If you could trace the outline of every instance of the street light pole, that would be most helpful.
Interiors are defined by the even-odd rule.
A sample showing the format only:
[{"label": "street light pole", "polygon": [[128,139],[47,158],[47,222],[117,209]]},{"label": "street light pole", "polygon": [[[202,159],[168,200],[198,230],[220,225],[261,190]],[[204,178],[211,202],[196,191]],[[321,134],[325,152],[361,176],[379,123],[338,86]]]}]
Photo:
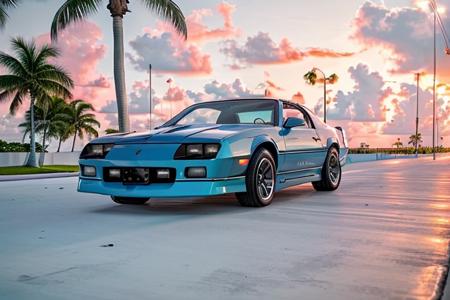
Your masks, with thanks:
[{"label": "street light pole", "polygon": [[152,130],[152,66],[153,65],[149,64],[149,106],[150,104],[149,113],[149,129]]},{"label": "street light pole", "polygon": [[433,1],[434,23],[434,35],[433,40],[434,54],[433,73],[434,71],[433,80],[433,131],[432,129],[433,137],[433,160],[436,160],[436,149],[435,145],[436,143],[435,139],[436,139],[435,133],[436,127],[436,75],[437,65],[436,34],[437,12],[437,8],[436,3],[432,0]]},{"label": "street light pole", "polygon": [[416,113],[416,124],[415,133],[416,143],[415,148],[416,156],[418,156],[418,136],[419,118],[419,95],[420,87],[419,89],[420,79],[420,73],[416,73],[417,85],[417,94]]},{"label": "street light pole", "polygon": [[324,123],[328,122],[327,121],[327,101],[326,97],[327,91],[327,78],[324,72],[318,68],[314,68],[313,71],[318,71],[322,74],[324,81]]},{"label": "street light pole", "polygon": [[327,123],[327,101],[326,97],[327,91],[326,84],[327,80],[325,76],[324,81],[324,123]]}]

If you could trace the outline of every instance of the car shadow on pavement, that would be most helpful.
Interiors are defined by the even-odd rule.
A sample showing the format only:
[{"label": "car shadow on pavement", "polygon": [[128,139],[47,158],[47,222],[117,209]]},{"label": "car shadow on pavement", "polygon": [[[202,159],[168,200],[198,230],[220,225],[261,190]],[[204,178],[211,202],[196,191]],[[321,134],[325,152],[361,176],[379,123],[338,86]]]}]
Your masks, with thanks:
[{"label": "car shadow on pavement", "polygon": [[[109,206],[95,209],[90,212],[101,214],[132,215],[208,215],[230,213],[244,213],[255,210],[255,208],[241,207],[234,195],[219,196],[200,198],[170,198],[160,199],[158,198],[152,199],[144,205],[121,205],[113,203]],[[283,203],[290,202],[299,202],[308,199],[315,192],[309,185],[290,188],[276,193],[274,201],[271,206],[265,208],[275,207]]]},{"label": "car shadow on pavement", "polygon": [[184,198],[152,199],[144,205],[121,205],[113,203],[109,206],[95,209],[90,212],[101,214],[134,215],[208,215],[224,213],[242,212],[246,210],[241,207],[233,195],[225,195],[225,196],[202,198]]}]

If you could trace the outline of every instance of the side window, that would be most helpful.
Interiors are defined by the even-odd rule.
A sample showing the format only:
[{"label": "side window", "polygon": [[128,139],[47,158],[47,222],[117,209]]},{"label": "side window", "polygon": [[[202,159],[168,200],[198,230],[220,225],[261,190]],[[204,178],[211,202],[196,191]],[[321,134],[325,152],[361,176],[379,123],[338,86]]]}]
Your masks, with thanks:
[{"label": "side window", "polygon": [[284,104],[283,107],[283,123],[287,118],[292,117],[294,117],[299,118],[305,120],[306,126],[304,127],[308,128],[312,128],[310,119],[308,115],[294,106],[288,105],[289,104]]}]

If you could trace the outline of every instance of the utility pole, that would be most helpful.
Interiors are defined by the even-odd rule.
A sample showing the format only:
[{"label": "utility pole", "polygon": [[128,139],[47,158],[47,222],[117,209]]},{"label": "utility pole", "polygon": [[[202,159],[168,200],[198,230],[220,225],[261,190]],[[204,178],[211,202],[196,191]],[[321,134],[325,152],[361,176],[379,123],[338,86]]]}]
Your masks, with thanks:
[{"label": "utility pole", "polygon": [[436,39],[436,33],[437,13],[437,9],[436,2],[433,0],[434,24],[434,38],[433,36],[434,42],[433,40],[434,48],[434,62],[433,66],[434,70],[433,83],[433,131],[432,129],[433,137],[433,160],[436,160],[436,131],[435,133],[436,127],[436,82],[437,60]]},{"label": "utility pole", "polygon": [[326,100],[327,92],[327,86],[326,88],[327,82],[327,78],[324,78],[324,123],[327,123],[327,98]]},{"label": "utility pole", "polygon": [[415,148],[416,156],[418,156],[418,136],[419,118],[419,95],[420,87],[419,89],[420,79],[420,73],[415,73],[417,81],[417,94],[416,113],[416,122],[415,133],[416,143]]},{"label": "utility pole", "polygon": [[153,65],[149,64],[149,106],[150,104],[149,111],[149,129],[152,130],[152,66]]}]

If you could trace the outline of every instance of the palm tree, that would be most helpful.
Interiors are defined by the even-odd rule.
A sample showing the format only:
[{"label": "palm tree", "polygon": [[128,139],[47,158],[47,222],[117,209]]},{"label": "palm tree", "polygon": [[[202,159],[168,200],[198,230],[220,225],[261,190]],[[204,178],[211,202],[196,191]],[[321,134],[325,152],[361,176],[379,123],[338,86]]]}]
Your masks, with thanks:
[{"label": "palm tree", "polygon": [[100,123],[96,119],[95,115],[91,112],[95,111],[92,104],[88,103],[83,100],[79,99],[80,100],[75,100],[70,103],[70,121],[69,119],[70,126],[68,132],[68,136],[74,135],[72,146],[72,153],[75,147],[75,143],[77,136],[81,139],[83,139],[85,134],[91,136],[98,137],[98,132],[95,127],[100,128]]},{"label": "palm tree", "polygon": [[408,143],[408,144],[412,144],[415,149],[417,149],[418,145],[419,144],[423,142],[422,138],[421,133],[416,134],[418,135],[414,134],[409,137],[409,139],[410,139]]},{"label": "palm tree", "polygon": [[[128,0],[109,0],[107,8],[110,12],[113,19],[114,55],[114,75],[116,95],[118,110],[118,115],[119,131],[124,132],[129,131],[128,105],[126,95],[124,60],[123,29],[123,17],[128,11]],[[66,0],[56,13],[51,26],[51,35],[53,40],[57,39],[58,33],[70,24],[74,22],[79,21],[98,11],[100,5],[104,2],[101,0]],[[187,38],[187,28],[184,16],[181,10],[175,2],[171,0],[140,0],[148,9],[155,12],[172,23],[178,32]]]},{"label": "palm tree", "polygon": [[7,10],[12,7],[16,7],[16,6],[19,1],[17,0],[0,0],[0,28],[4,28],[4,27],[9,16],[8,15]]},{"label": "palm tree", "polygon": [[403,143],[401,142],[400,138],[397,138],[397,141],[392,145],[395,146],[397,147],[398,150],[400,147],[403,147]]},{"label": "palm tree", "polygon": [[[69,118],[66,102],[62,99],[54,96],[48,103],[45,103],[43,107],[35,105],[34,111],[35,113],[35,118],[34,120],[36,133],[40,133],[42,136],[43,153],[48,146],[46,139],[59,138],[62,131],[67,130]],[[25,115],[25,121],[18,126],[24,129],[24,133],[23,140],[25,140],[26,135],[29,134],[31,129],[30,110],[28,110]],[[41,154],[39,164],[43,165],[44,156]]]},{"label": "palm tree", "polygon": [[38,167],[36,159],[35,135],[34,112],[35,104],[44,104],[53,96],[59,96],[63,98],[72,98],[70,90],[73,86],[73,81],[61,67],[47,62],[51,59],[59,56],[59,51],[54,47],[47,45],[41,47],[37,47],[34,41],[26,42],[21,38],[13,38],[11,42],[15,57],[0,51],[0,65],[6,68],[9,74],[5,75],[0,75],[0,102],[12,99],[10,106],[10,113],[14,114],[26,98],[30,97],[30,154],[27,162],[27,166]]},{"label": "palm tree", "polygon": [[[70,125],[72,125],[68,122],[65,122],[64,125],[58,128],[57,136],[58,140],[58,145],[57,152],[60,152],[62,143],[66,141],[70,136],[69,137],[70,129]],[[69,121],[70,119],[70,107],[68,106],[66,106],[64,114],[67,116],[69,116]]]}]

